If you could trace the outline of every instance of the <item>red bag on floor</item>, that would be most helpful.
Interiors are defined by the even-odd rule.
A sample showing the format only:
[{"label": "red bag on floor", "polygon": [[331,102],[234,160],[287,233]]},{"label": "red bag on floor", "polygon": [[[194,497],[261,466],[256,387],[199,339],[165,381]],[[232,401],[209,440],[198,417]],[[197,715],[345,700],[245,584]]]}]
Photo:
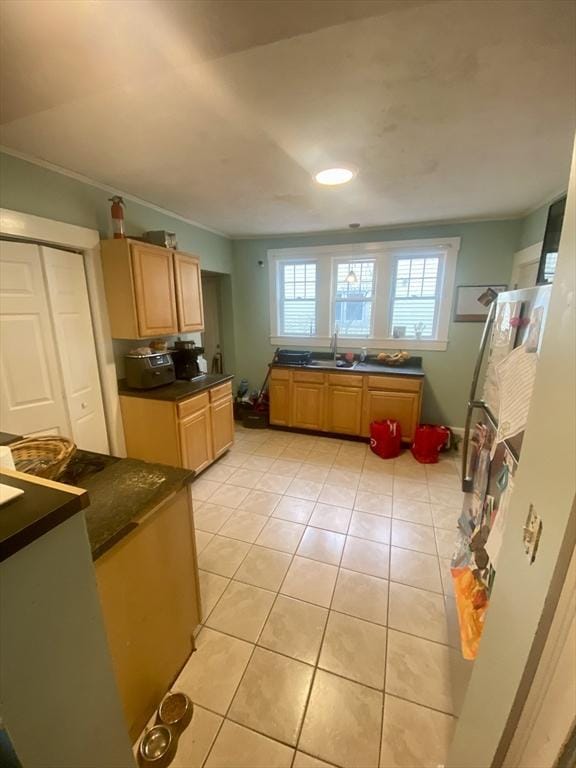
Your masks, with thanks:
[{"label": "red bag on floor", "polygon": [[438,462],[438,455],[440,451],[450,439],[451,432],[447,427],[434,425],[420,425],[416,430],[414,439],[411,450],[417,461],[425,464]]},{"label": "red bag on floor", "polygon": [[370,447],[373,452],[382,458],[393,458],[399,455],[401,447],[401,428],[399,422],[394,420],[385,420],[381,421],[375,421],[370,424]]}]

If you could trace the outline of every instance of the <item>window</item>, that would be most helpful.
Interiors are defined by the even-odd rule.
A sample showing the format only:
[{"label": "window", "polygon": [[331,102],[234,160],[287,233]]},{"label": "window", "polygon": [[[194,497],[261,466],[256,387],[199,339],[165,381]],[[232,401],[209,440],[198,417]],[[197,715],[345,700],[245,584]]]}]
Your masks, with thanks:
[{"label": "window", "polygon": [[295,262],[282,264],[280,272],[280,322],[281,334],[285,336],[314,336],[316,332],[316,262]]},{"label": "window", "polygon": [[334,300],[334,323],[338,328],[339,334],[345,336],[368,337],[372,335],[372,325],[375,271],[375,261],[342,262],[336,262]]},{"label": "window", "polygon": [[435,338],[436,320],[438,305],[438,296],[440,257],[397,257],[391,305],[391,335],[395,338],[430,339]]},{"label": "window", "polygon": [[355,351],[361,346],[382,350],[442,350],[447,348],[453,298],[456,268],[460,238],[437,239],[394,241],[278,249],[268,251],[270,304],[270,340],[273,345],[293,346],[305,349],[316,347],[328,349],[336,325],[342,341],[339,348]]}]

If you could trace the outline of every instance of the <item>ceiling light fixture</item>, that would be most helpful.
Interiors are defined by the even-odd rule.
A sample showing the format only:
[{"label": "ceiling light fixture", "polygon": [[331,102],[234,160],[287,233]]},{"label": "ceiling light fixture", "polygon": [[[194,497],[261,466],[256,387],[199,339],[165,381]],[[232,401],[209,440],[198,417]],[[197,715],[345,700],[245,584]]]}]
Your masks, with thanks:
[{"label": "ceiling light fixture", "polygon": [[349,182],[355,177],[356,173],[355,171],[349,168],[339,167],[324,169],[315,175],[315,179],[319,184],[331,186],[339,185]]},{"label": "ceiling light fixture", "polygon": [[350,270],[350,271],[346,278],[345,279],[348,284],[355,284],[359,281],[358,280],[356,273],[352,270]]}]

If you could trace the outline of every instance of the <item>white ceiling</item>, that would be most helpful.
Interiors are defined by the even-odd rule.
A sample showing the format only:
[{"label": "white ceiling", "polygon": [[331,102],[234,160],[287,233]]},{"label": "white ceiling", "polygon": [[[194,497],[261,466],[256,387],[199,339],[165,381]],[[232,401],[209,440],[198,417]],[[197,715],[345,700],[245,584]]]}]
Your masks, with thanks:
[{"label": "white ceiling", "polygon": [[[575,4],[569,1],[511,0],[249,0],[2,0],[0,24],[0,144],[63,167],[232,235],[301,232],[344,228],[353,221],[369,226],[449,219],[518,215],[566,187],[575,123]],[[312,182],[311,173],[339,162],[358,166],[358,178],[342,188],[323,188]]]}]

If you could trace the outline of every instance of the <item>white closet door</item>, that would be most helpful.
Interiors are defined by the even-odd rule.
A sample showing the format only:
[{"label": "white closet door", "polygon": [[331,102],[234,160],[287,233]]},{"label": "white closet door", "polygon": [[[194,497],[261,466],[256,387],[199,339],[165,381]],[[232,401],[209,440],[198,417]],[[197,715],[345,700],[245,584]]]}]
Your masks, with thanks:
[{"label": "white closet door", "polygon": [[0,430],[23,435],[38,434],[54,434],[72,436],[63,390],[38,245],[0,241]]},{"label": "white closet door", "polygon": [[56,338],[73,437],[78,447],[106,454],[109,450],[90,310],[83,259],[82,255],[58,250],[42,246],[41,251],[45,267],[49,300]]}]

